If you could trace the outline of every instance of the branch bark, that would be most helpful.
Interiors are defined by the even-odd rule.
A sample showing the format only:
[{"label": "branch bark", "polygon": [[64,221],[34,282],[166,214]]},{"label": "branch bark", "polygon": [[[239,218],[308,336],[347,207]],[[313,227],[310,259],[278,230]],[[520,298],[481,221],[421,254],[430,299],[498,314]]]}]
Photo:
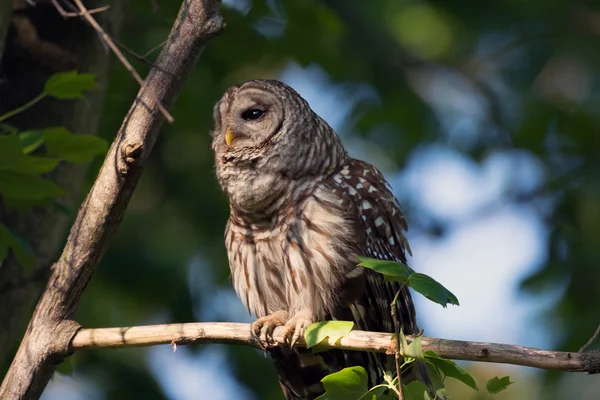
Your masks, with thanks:
[{"label": "branch bark", "polygon": [[[188,323],[130,327],[91,329],[82,329],[76,333],[69,347],[72,352],[89,349],[138,347],[162,344],[170,344],[174,346],[195,343],[217,343],[243,345],[262,348],[256,337],[251,333],[250,324],[238,323]],[[543,369],[577,372],[600,373],[600,351],[591,351],[586,353],[551,351],[513,345],[493,343],[460,341],[427,337],[421,337],[423,351],[433,351],[440,356],[448,359],[510,364],[533,367]],[[329,338],[319,344],[320,347],[394,354],[396,350],[396,342],[390,333],[370,332],[356,330],[337,340]],[[284,327],[279,327],[274,330],[273,337],[277,343],[284,343]],[[300,337],[297,346],[306,347],[304,339]],[[415,340],[415,336],[406,336],[409,341]]]},{"label": "branch bark", "polygon": [[167,109],[173,104],[186,78],[209,40],[221,31],[223,23],[219,14],[220,0],[184,0],[168,40],[126,117],[108,153],[94,185],[82,205],[59,260],[53,265],[51,275],[44,293],[39,301],[16,356],[0,388],[0,399],[38,399],[56,367],[70,351],[69,345],[80,326],[71,320],[80,297],[119,224],[142,171],[141,167],[151,152],[164,119],[153,100],[158,99]]}]

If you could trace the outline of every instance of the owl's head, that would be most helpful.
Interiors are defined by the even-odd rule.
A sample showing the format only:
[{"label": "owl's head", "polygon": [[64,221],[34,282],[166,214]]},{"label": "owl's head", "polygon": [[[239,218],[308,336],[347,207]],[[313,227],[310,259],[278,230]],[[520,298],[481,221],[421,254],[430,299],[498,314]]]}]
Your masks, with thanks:
[{"label": "owl's head", "polygon": [[222,187],[229,196],[232,203],[245,202],[244,206],[259,206],[261,201],[260,197],[308,176],[329,173],[344,162],[347,156],[337,136],[327,123],[313,112],[306,101],[293,89],[281,82],[272,80],[253,80],[229,89],[215,106],[214,113],[215,126],[212,145],[214,151],[217,176]]}]

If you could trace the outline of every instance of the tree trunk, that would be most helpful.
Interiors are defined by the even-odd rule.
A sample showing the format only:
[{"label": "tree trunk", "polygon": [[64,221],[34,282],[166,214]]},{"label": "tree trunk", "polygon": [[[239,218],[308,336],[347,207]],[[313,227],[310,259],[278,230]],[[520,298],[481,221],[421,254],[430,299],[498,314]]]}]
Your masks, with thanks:
[{"label": "tree trunk", "polygon": [[[79,18],[62,18],[50,3],[39,1],[37,6],[31,7],[19,1],[14,2],[15,8],[11,17],[10,2],[4,1],[0,7],[0,41],[1,56],[0,77],[0,115],[21,105],[41,93],[47,79],[55,72],[75,69],[96,74],[101,88],[87,94],[85,100],[70,101],[47,98],[22,114],[17,115],[6,122],[22,130],[62,126],[77,134],[95,134],[99,125],[111,61],[95,31]],[[66,237],[67,229],[75,214],[80,196],[80,190],[87,166],[62,163],[47,176],[69,193],[56,201],[73,212],[66,213],[63,208],[54,206],[36,207],[25,213],[19,213],[6,207],[0,200],[0,221],[30,244],[35,255],[35,269],[27,273],[11,254],[0,264],[0,359],[0,372],[8,365],[35,303],[46,283],[51,265],[57,258]],[[109,11],[93,15],[111,36],[117,35],[122,19],[123,9],[122,2],[113,2]],[[97,0],[86,2],[89,8],[106,4]]]}]

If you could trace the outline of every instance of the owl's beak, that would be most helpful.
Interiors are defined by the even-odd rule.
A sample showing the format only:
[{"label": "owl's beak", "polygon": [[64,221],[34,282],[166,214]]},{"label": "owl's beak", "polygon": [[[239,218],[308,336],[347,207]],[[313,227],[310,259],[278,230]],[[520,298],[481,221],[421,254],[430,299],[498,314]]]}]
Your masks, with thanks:
[{"label": "owl's beak", "polygon": [[231,144],[236,137],[235,133],[228,127],[226,131],[225,137],[225,141],[226,143],[229,148],[231,147]]}]

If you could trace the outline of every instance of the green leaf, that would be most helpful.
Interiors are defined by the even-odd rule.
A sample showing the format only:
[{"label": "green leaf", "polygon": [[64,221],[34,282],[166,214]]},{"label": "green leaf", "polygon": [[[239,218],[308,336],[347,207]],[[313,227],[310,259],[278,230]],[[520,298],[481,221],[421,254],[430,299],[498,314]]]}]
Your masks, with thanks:
[{"label": "green leaf", "polygon": [[16,166],[20,164],[25,156],[23,153],[20,140],[17,136],[13,134],[7,135],[0,135],[0,169],[12,169]]},{"label": "green leaf", "polygon": [[423,382],[417,381],[413,381],[408,384],[403,386],[403,393],[406,400],[431,400],[431,396],[429,394],[429,389]]},{"label": "green leaf", "polygon": [[412,361],[410,360],[406,360],[406,357],[417,359],[424,359],[424,354],[422,350],[422,336],[418,336],[409,344],[403,332],[400,332],[401,348],[402,352],[404,353],[405,361]]},{"label": "green leaf", "polygon": [[24,199],[39,200],[65,194],[64,190],[51,181],[38,176],[10,171],[4,171],[0,170],[0,191],[4,196],[16,199]]},{"label": "green leaf", "polygon": [[17,132],[18,130],[16,127],[6,123],[0,123],[0,134],[12,134]]},{"label": "green leaf", "polygon": [[425,363],[430,380],[436,392],[436,396],[441,399],[449,397],[443,382],[443,379],[438,369],[429,363]]},{"label": "green leaf", "polygon": [[17,260],[25,270],[29,270],[33,269],[35,261],[32,249],[28,243],[19,236],[10,231],[6,226],[0,223],[0,263],[7,257],[9,248],[12,248],[14,254]]},{"label": "green leaf", "polygon": [[445,307],[449,304],[460,305],[455,295],[434,279],[426,275],[419,273],[414,273],[409,278],[408,285],[417,292],[420,293],[430,300],[439,304]]},{"label": "green leaf", "polygon": [[60,160],[53,158],[28,156],[24,154],[21,142],[17,135],[12,134],[10,135],[0,135],[0,171],[11,171],[19,173],[38,175],[53,170]]},{"label": "green leaf", "polygon": [[371,391],[368,387],[367,371],[362,367],[356,366],[345,368],[338,372],[333,373],[324,377],[321,381],[325,389],[325,393],[317,398],[317,400],[374,400],[379,398],[387,388],[384,387],[376,388]]},{"label": "green leaf", "polygon": [[46,94],[59,99],[68,99],[83,98],[82,92],[86,90],[92,90],[98,88],[98,84],[95,80],[95,74],[80,74],[76,71],[65,72],[57,73],[51,76],[46,83],[44,91]]},{"label": "green leaf", "polygon": [[425,357],[425,361],[431,364],[437,368],[446,376],[454,378],[462,382],[473,389],[478,391],[477,385],[473,377],[468,373],[461,368],[454,362],[450,360],[444,359],[440,357],[432,351],[428,351],[424,353]]},{"label": "green leaf", "polygon": [[459,305],[458,299],[449,290],[429,276],[416,272],[406,265],[399,262],[387,260],[381,260],[363,257],[358,257],[361,261],[360,265],[371,269],[383,275],[386,281],[397,281],[409,286],[429,299],[445,307],[449,304]]},{"label": "green leaf", "polygon": [[304,333],[304,336],[306,343],[308,349],[316,345],[328,337],[336,342],[340,338],[348,334],[353,329],[354,322],[348,321],[328,321],[324,322],[314,323],[307,328]]},{"label": "green leaf", "polygon": [[416,272],[406,265],[398,262],[386,260],[381,260],[363,257],[358,257],[361,261],[358,265],[369,268],[383,275],[388,281],[397,281],[408,285],[408,278]]},{"label": "green leaf", "polygon": [[23,154],[29,154],[37,149],[44,143],[43,134],[42,130],[33,130],[29,131],[26,131],[18,133],[18,137],[21,143]]},{"label": "green leaf", "polygon": [[52,198],[36,199],[15,198],[3,196],[5,197],[3,199],[6,206],[7,207],[16,211],[20,212],[25,213],[29,211],[36,206],[52,206]]},{"label": "green leaf", "polygon": [[98,137],[87,135],[77,135],[70,133],[65,127],[58,127],[54,128],[48,128],[43,130],[43,136],[49,154],[57,157],[63,160],[75,163],[83,163],[90,162],[95,156],[107,154],[108,146],[107,142],[103,139]]},{"label": "green leaf", "polygon": [[510,378],[509,376],[505,376],[501,378],[497,377],[492,378],[487,382],[486,386],[488,393],[493,394],[495,394],[504,390],[510,385],[514,382],[510,382]]}]

